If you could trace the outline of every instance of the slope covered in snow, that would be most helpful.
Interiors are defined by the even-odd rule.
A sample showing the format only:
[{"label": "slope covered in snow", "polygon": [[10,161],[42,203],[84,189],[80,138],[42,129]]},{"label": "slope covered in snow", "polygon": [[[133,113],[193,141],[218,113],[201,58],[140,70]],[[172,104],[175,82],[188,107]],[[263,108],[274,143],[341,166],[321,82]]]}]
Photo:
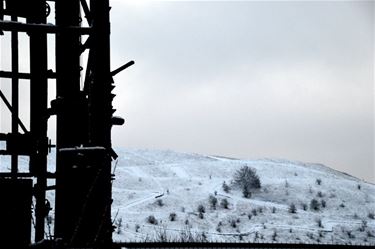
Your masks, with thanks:
[{"label": "slope covered in snow", "polygon": [[[178,153],[171,151],[141,150],[117,150],[120,156],[115,169],[116,178],[113,188],[113,214],[119,227],[114,234],[115,241],[184,240],[235,241],[317,243],[366,243],[375,244],[375,186],[348,175],[318,164],[311,164],[281,160],[242,160],[193,154]],[[235,172],[245,165],[255,169],[260,179],[262,187],[258,190],[254,190],[250,198],[243,197],[241,190],[233,188],[227,193],[221,188],[224,181],[230,186]],[[208,200],[210,195],[219,200],[215,209]],[[318,202],[317,210],[311,209],[311,202],[314,198]],[[204,214],[199,214],[198,209],[199,204],[205,208]],[[229,204],[227,209],[220,204],[225,198]],[[292,203],[296,208],[295,214],[291,209]]]},{"label": "slope covered in snow", "polygon": [[[195,154],[177,153],[172,151],[116,149],[119,159],[112,163],[116,178],[113,184],[113,196],[112,217],[117,228],[113,235],[115,241],[182,241],[186,241],[267,242],[308,243],[326,243],[375,244],[375,185],[365,182],[341,172],[336,171],[323,165],[281,160],[264,159],[260,160],[240,160],[216,156],[207,156]],[[248,166],[256,170],[261,182],[261,189],[252,191],[251,198],[244,198],[241,190],[232,187],[228,193],[222,187],[224,181],[230,186],[235,172],[243,166]],[[10,157],[0,157],[0,170],[9,170]],[[27,170],[28,159],[23,156],[20,160],[20,169]],[[49,157],[50,172],[54,170],[54,151]],[[215,209],[209,201],[210,196],[216,197],[218,203]],[[50,191],[46,194],[50,202],[54,202],[54,192]],[[317,201],[317,211],[310,208],[312,199]],[[197,209],[201,204],[206,211],[201,214]],[[226,209],[222,204],[224,199],[229,203]],[[296,208],[295,212],[291,212],[292,203]]]}]

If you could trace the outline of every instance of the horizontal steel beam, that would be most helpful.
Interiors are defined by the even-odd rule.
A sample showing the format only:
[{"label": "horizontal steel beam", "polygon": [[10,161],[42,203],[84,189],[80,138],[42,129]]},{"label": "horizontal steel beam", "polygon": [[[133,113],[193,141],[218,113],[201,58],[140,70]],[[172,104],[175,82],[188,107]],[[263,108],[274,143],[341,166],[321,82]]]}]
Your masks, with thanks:
[{"label": "horizontal steel beam", "polygon": [[[29,73],[16,73],[8,71],[0,71],[0,78],[13,78],[14,76],[19,79],[31,79],[31,74]],[[56,77],[56,73],[54,72],[47,72],[47,78],[55,79]]]},{"label": "horizontal steel beam", "polygon": [[[0,178],[15,177],[13,176],[20,177],[34,177],[35,175],[29,172],[19,172],[15,174],[6,172],[0,172]],[[55,173],[47,172],[46,177],[47,178],[52,179],[56,178],[56,174]],[[2,154],[2,152],[0,149],[0,155],[8,155],[6,154]],[[50,188],[49,186],[48,188]]]},{"label": "horizontal steel beam", "polygon": [[61,27],[50,24],[33,24],[16,22],[8,21],[0,21],[0,30],[5,31],[29,32],[35,32],[54,33],[58,33],[69,32],[78,33],[82,35],[89,35],[91,32],[91,28],[89,27],[69,26],[71,27]]}]

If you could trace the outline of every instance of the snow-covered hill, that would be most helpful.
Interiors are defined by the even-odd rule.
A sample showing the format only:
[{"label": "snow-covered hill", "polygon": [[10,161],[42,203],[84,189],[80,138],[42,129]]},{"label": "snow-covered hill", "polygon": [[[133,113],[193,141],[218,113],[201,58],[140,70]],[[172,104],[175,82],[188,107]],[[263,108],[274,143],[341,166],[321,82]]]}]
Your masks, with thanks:
[{"label": "snow-covered hill", "polygon": [[[118,241],[138,241],[167,239],[172,240],[185,240],[192,237],[197,240],[222,241],[236,241],[316,243],[366,243],[375,244],[375,185],[364,182],[356,178],[329,168],[319,164],[311,164],[281,160],[242,160],[193,154],[178,153],[171,151],[141,150],[118,150],[119,157],[116,168],[116,177],[113,188],[114,203],[112,209],[117,224],[122,223],[113,236]],[[223,190],[222,185],[224,180],[229,186],[235,172],[245,165],[255,169],[261,180],[261,189],[253,192],[251,198],[244,198],[240,190],[232,188],[228,193]],[[210,194],[218,199],[217,208],[213,208],[209,201]],[[319,210],[311,210],[310,205],[313,199],[318,200]],[[224,198],[230,203],[227,209],[219,205]],[[199,217],[198,205],[205,206],[205,213]],[[294,203],[297,212],[292,214],[290,207]],[[156,223],[149,219],[150,215],[156,218]],[[173,215],[175,220],[171,221]]]},{"label": "snow-covered hill", "polygon": [[[322,243],[368,244],[375,245],[375,185],[365,182],[341,172],[336,171],[320,164],[313,164],[281,160],[240,160],[215,156],[206,156],[195,154],[178,153],[171,151],[116,149],[119,157],[113,166],[116,176],[113,186],[113,197],[112,216],[118,228],[113,235],[115,241],[199,240],[235,242],[246,241],[257,242]],[[227,193],[222,187],[224,181],[230,186],[235,172],[245,165],[255,169],[261,181],[261,190],[252,191],[252,198],[244,198],[240,190],[233,188]],[[0,167],[3,171],[10,166],[9,157],[0,157]],[[215,210],[209,202],[209,196],[214,196],[219,201]],[[27,158],[23,157],[19,159],[21,169],[27,170]],[[317,200],[319,210],[311,210],[310,205],[313,199]],[[50,172],[54,167],[54,153],[49,156]],[[202,216],[197,210],[200,204],[206,209]],[[52,204],[54,197],[53,192],[48,192],[47,196]],[[225,198],[228,202],[228,208],[224,208],[221,203]],[[293,203],[297,209],[293,214],[290,209]]]}]

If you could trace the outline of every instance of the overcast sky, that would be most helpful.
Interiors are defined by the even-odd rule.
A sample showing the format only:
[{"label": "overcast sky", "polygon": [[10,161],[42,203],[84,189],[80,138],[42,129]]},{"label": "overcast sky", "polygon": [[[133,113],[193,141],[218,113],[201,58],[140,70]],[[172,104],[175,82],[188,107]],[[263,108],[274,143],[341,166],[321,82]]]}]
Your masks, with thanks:
[{"label": "overcast sky", "polygon": [[[112,0],[111,20],[112,24],[112,69],[134,59],[136,64],[115,77],[117,95],[114,104],[118,114],[126,119],[125,126],[113,128],[113,144],[117,147],[169,149],[177,151],[219,155],[242,158],[279,158],[320,163],[375,183],[374,150],[374,1],[267,2],[199,1],[172,1]],[[2,71],[10,68],[8,46],[3,42],[0,47]],[[0,132],[7,131],[10,123],[6,121],[7,112],[1,104]],[[25,117],[20,116],[27,121],[27,105],[21,105]],[[21,100],[27,103],[28,95],[21,91]],[[27,44],[27,36],[20,36],[20,44]],[[21,61],[21,71],[27,71],[28,66]],[[53,121],[49,135],[54,137]],[[2,89],[7,85],[2,80]],[[53,52],[49,59],[53,62]]]},{"label": "overcast sky", "polygon": [[117,114],[126,117],[126,126],[114,129],[113,143],[117,146],[140,148],[153,148],[229,156],[243,158],[281,158],[322,163],[370,181],[375,182],[374,156],[374,2],[282,2],[184,1],[112,1],[112,68],[132,59],[137,64],[116,77],[117,97],[114,104],[118,110]]}]

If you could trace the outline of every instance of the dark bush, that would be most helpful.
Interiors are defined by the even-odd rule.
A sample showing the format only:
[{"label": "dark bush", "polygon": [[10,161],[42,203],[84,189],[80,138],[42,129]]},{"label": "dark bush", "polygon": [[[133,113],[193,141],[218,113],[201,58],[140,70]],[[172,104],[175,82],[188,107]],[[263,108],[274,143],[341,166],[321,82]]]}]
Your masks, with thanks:
[{"label": "dark bush", "polygon": [[161,199],[157,199],[156,202],[157,205],[161,207],[164,206],[163,200]]},{"label": "dark bush", "polygon": [[321,202],[321,204],[322,208],[326,208],[326,201],[322,199]]},{"label": "dark bush", "polygon": [[237,171],[236,172],[234,176],[234,185],[238,187],[243,190],[246,188],[249,190],[253,189],[257,189],[261,188],[261,185],[259,177],[256,173],[255,169],[253,169],[247,166],[243,166],[242,168]]},{"label": "dark bush", "polygon": [[230,189],[229,185],[225,183],[227,182],[224,181],[222,185],[223,191],[227,193],[229,193]]},{"label": "dark bush", "polygon": [[221,200],[220,205],[222,208],[228,209],[229,205],[229,203],[227,199],[225,198]]},{"label": "dark bush", "polygon": [[246,186],[244,186],[242,190],[243,196],[246,198],[251,198],[251,193],[248,187]]},{"label": "dark bush", "polygon": [[204,214],[201,212],[199,212],[198,216],[200,219],[204,219]]},{"label": "dark bush", "polygon": [[317,220],[316,218],[316,220],[318,227],[323,228],[322,221],[319,217]]},{"label": "dark bush", "polygon": [[373,219],[375,219],[375,215],[374,212],[369,212],[368,214],[368,218]]},{"label": "dark bush", "polygon": [[297,209],[294,203],[291,203],[289,206],[289,210],[288,208],[289,213],[296,213],[297,211]]},{"label": "dark bush", "polygon": [[170,221],[175,221],[177,216],[177,214],[175,213],[170,213],[169,218]]},{"label": "dark bush", "polygon": [[149,217],[148,215],[147,222],[154,225],[158,224],[158,222],[154,216],[152,215],[150,215]]},{"label": "dark bush", "polygon": [[201,204],[199,205],[198,206],[197,211],[200,213],[205,213],[205,207]]},{"label": "dark bush", "polygon": [[315,211],[319,211],[320,209],[320,204],[316,199],[312,199],[310,203],[310,209]]},{"label": "dark bush", "polygon": [[212,195],[210,195],[209,198],[209,203],[212,209],[216,210],[217,203],[218,201],[216,197]]},{"label": "dark bush", "polygon": [[302,203],[301,205],[303,210],[306,211],[308,206],[306,203]]},{"label": "dark bush", "polygon": [[237,224],[236,225],[236,220],[235,219],[231,219],[230,222],[229,221],[231,227],[236,228]]}]

